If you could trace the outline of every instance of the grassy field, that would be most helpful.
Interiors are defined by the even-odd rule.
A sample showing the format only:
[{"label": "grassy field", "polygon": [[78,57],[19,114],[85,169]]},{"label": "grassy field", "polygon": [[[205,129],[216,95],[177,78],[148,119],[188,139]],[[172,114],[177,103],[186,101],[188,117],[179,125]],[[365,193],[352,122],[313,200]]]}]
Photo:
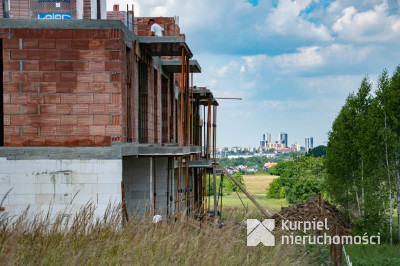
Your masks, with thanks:
[{"label": "grassy field", "polygon": [[88,206],[72,219],[68,214],[60,214],[56,220],[50,220],[46,214],[31,220],[23,216],[13,222],[0,214],[0,260],[2,265],[305,265],[310,264],[311,259],[318,258],[319,254],[309,254],[304,246],[294,245],[267,247],[260,245],[256,247],[246,247],[246,228],[229,220],[221,226],[213,220],[196,220],[182,216],[155,224],[151,223],[152,215],[131,218],[129,222],[122,226],[121,222],[122,218],[120,208],[111,209],[104,217],[97,219],[93,216],[93,206]]},{"label": "grassy field", "polygon": [[[281,207],[285,207],[289,205],[285,199],[270,199],[266,197],[266,191],[273,179],[277,178],[277,176],[267,175],[244,175],[244,182],[246,186],[246,190],[251,194],[262,207],[273,212],[280,212]],[[237,193],[233,192],[232,194],[223,196],[223,207],[221,215],[223,219],[232,219],[236,221],[240,221],[247,218],[256,218],[260,219],[262,217],[259,210],[255,206],[246,196],[242,191]],[[213,195],[210,199],[210,205],[213,206]],[[243,202],[242,204],[241,199]]]}]

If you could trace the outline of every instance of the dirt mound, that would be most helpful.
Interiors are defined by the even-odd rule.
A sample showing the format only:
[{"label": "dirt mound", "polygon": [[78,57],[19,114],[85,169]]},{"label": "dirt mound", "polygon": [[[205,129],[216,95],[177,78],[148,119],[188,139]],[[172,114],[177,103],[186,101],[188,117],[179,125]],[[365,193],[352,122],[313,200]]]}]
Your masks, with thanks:
[{"label": "dirt mound", "polygon": [[318,197],[310,197],[307,201],[303,203],[299,203],[292,205],[288,207],[282,207],[281,211],[273,216],[272,218],[275,219],[276,223],[280,227],[282,219],[293,221],[319,221],[317,220],[325,221],[325,217],[327,220],[328,227],[331,231],[337,225],[339,231],[339,227],[343,229],[343,234],[347,234],[351,233],[351,225],[345,220],[343,216],[336,207],[337,206],[332,205],[327,201],[321,199],[321,208],[319,208],[319,201]]}]

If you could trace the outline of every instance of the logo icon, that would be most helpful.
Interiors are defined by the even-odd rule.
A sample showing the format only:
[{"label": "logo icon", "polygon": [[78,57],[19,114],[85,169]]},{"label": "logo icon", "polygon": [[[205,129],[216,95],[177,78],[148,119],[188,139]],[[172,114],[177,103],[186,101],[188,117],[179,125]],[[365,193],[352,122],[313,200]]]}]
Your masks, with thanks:
[{"label": "logo icon", "polygon": [[273,234],[272,236],[272,231],[275,227],[275,220],[273,219],[265,219],[264,221],[260,222],[259,220],[255,219],[247,219],[247,246],[257,246],[260,242],[264,244],[264,246],[275,246],[275,238]]}]

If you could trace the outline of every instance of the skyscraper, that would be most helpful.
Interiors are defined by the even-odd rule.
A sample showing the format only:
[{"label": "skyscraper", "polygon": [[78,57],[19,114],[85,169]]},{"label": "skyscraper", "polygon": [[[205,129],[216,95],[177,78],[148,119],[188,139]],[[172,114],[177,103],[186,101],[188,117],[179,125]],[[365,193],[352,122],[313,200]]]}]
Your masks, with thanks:
[{"label": "skyscraper", "polygon": [[279,143],[284,144],[286,149],[287,147],[288,149],[288,135],[287,133],[283,133],[281,132],[279,136]]},{"label": "skyscraper", "polygon": [[305,140],[305,147],[307,153],[309,150],[309,149],[313,149],[313,137],[306,137]]},{"label": "skyscraper", "polygon": [[263,141],[267,142],[265,143],[270,143],[271,141],[271,134],[270,133],[266,133],[264,134],[263,135]]}]

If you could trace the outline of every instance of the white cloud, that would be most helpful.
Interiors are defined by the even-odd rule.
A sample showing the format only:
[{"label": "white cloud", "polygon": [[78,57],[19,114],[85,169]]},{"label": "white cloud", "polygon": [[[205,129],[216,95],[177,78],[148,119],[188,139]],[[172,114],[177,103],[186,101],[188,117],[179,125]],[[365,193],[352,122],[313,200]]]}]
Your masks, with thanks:
[{"label": "white cloud", "polygon": [[[317,25],[306,20],[305,18],[301,17],[301,12],[305,10],[312,2],[311,0],[299,0],[295,1],[287,0],[279,0],[277,7],[273,9],[271,13],[266,17],[264,27],[270,31],[277,33],[281,35],[290,35],[302,38],[310,39],[314,39],[324,41],[329,41],[332,39],[325,25]],[[263,27],[258,29],[262,31]]]},{"label": "white cloud", "polygon": [[337,34],[339,39],[342,40],[360,43],[363,42],[385,42],[393,40],[400,41],[400,15],[388,15],[388,6],[386,0],[382,3],[374,6],[374,8],[360,13],[355,7],[351,6],[344,9],[340,18],[333,24],[332,29]]}]

